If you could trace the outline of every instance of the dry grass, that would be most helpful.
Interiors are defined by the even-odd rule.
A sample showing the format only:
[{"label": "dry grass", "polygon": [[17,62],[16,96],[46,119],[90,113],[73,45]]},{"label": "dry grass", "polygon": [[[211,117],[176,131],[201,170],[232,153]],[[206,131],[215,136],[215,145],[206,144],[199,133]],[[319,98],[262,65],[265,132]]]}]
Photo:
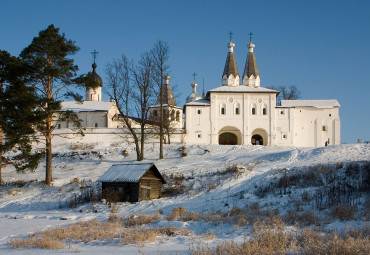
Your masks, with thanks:
[{"label": "dry grass", "polygon": [[18,239],[10,240],[8,243],[12,248],[17,249],[31,248],[52,249],[61,249],[65,248],[65,246],[63,242],[56,240],[53,239],[49,237],[42,237],[32,236],[26,239]]},{"label": "dry grass", "polygon": [[159,219],[160,217],[160,216],[159,212],[158,212],[154,214],[142,215],[137,215],[133,214],[129,217],[123,219],[123,222],[125,226],[139,226],[143,225],[150,224],[154,221]]},{"label": "dry grass", "polygon": [[183,207],[177,207],[172,210],[171,214],[168,218],[168,220],[173,221],[173,220],[177,220],[178,218],[183,216],[186,215],[186,211],[187,212],[185,208]]},{"label": "dry grass", "polygon": [[352,230],[342,236],[334,232],[330,233],[321,233],[311,229],[305,229],[298,234],[294,234],[286,231],[284,222],[274,215],[265,221],[254,221],[252,234],[248,240],[241,244],[237,244],[233,242],[226,242],[219,246],[215,249],[211,249],[198,243],[196,247],[190,247],[190,255],[214,255],[212,254],[249,255],[255,254],[264,255],[287,254],[321,255],[363,255],[368,254],[370,244],[369,231],[357,230]]}]

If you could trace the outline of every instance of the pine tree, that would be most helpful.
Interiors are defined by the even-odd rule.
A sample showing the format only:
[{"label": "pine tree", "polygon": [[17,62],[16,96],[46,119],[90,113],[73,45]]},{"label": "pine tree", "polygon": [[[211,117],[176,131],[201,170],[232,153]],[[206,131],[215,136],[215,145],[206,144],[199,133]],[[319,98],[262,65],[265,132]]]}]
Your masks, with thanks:
[{"label": "pine tree", "polygon": [[54,27],[54,25],[51,25],[44,30],[40,31],[38,36],[34,38],[30,45],[23,50],[20,55],[21,59],[25,62],[30,70],[30,74],[28,77],[28,84],[32,84],[36,88],[38,97],[38,106],[42,111],[43,115],[42,120],[37,126],[38,131],[45,137],[45,147],[46,167],[45,184],[50,185],[52,181],[52,133],[55,128],[58,121],[70,121],[77,127],[81,127],[80,122],[76,114],[69,112],[61,112],[61,104],[60,100],[62,93],[68,91],[68,86],[73,85],[73,79],[78,69],[77,65],[74,65],[74,60],[68,57],[75,54],[79,49],[73,41],[66,39],[64,34],[59,34],[59,28]]},{"label": "pine tree", "polygon": [[17,170],[35,169],[37,167],[41,154],[32,152],[32,148],[31,144],[35,139],[35,131],[34,126],[38,120],[38,112],[36,109],[36,99],[34,89],[25,85],[24,78],[27,71],[21,60],[11,56],[7,51],[0,51],[0,183],[2,182],[1,169],[3,161],[3,153],[15,148],[19,150],[21,154],[18,160],[12,162],[15,166]]}]

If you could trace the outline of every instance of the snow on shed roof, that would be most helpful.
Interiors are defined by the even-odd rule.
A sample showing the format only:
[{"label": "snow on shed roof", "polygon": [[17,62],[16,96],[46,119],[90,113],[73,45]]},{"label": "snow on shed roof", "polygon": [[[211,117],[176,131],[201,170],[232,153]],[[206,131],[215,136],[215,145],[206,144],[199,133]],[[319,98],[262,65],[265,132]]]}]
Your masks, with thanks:
[{"label": "snow on shed roof", "polygon": [[108,111],[114,104],[114,102],[106,101],[84,101],[81,103],[79,103],[75,101],[63,101],[62,103],[61,101],[62,111],[66,111],[69,110],[75,112],[80,112],[99,111]]},{"label": "snow on shed roof", "polygon": [[281,106],[284,107],[306,107],[325,108],[329,108],[340,107],[338,100],[334,99],[329,99],[325,100],[281,100]]},{"label": "snow on shed roof", "polygon": [[116,164],[111,166],[97,181],[100,182],[138,182],[145,173],[154,165],[154,169],[155,173],[157,171],[161,180],[165,183],[164,179],[163,178],[160,174],[154,163],[128,163],[126,164]]}]

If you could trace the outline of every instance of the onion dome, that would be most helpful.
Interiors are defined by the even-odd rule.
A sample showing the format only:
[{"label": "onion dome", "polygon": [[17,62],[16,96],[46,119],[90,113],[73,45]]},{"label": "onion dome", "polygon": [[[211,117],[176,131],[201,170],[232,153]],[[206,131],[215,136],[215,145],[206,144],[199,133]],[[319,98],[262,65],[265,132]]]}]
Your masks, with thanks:
[{"label": "onion dome", "polygon": [[88,73],[86,76],[86,80],[85,85],[86,87],[93,88],[102,87],[103,83],[101,78],[96,72],[96,70],[97,66],[95,62],[92,65],[93,71]]}]

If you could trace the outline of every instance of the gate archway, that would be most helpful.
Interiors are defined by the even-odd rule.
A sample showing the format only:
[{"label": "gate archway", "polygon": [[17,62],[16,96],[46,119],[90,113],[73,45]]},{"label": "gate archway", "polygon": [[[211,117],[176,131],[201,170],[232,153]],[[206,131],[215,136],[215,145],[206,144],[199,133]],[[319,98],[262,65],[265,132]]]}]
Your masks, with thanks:
[{"label": "gate archway", "polygon": [[254,145],[262,145],[266,146],[268,143],[268,139],[267,132],[263,129],[255,129],[252,133],[251,140],[251,144]]},{"label": "gate archway", "polygon": [[241,143],[241,134],[240,130],[234,127],[225,127],[221,129],[218,134],[218,141],[220,145],[240,145]]}]

